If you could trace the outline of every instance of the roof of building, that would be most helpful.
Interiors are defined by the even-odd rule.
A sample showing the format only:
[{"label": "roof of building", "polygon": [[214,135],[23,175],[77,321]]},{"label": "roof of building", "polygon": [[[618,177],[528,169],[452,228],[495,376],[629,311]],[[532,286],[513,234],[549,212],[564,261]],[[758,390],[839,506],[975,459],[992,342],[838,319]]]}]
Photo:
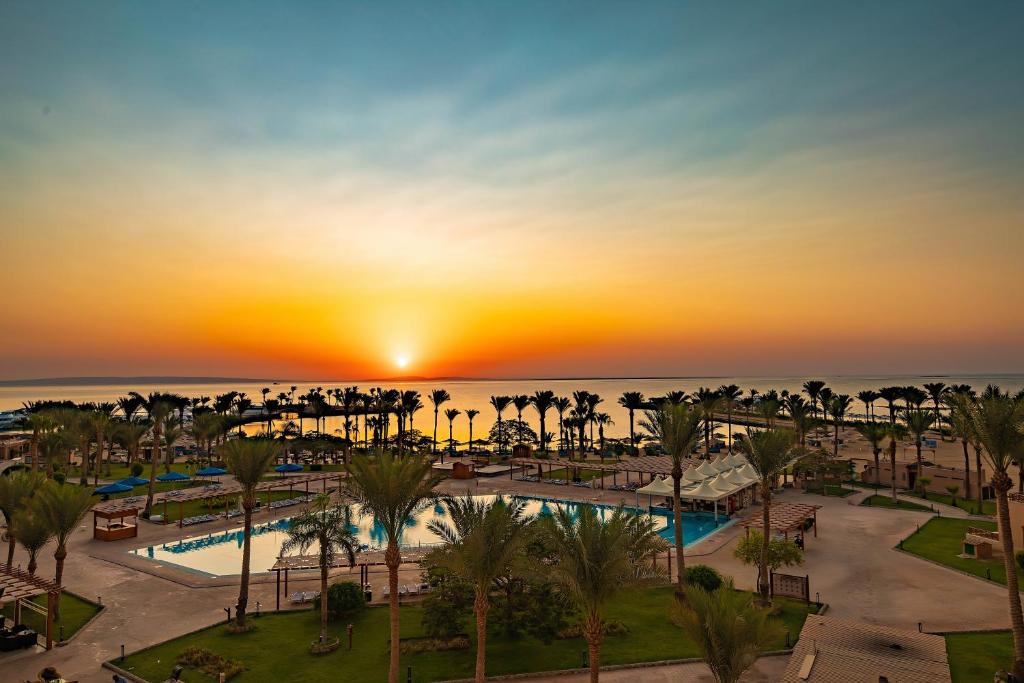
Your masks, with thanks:
[{"label": "roof of building", "polygon": [[[817,510],[823,506],[800,503],[778,502],[772,502],[769,507],[769,528],[774,531],[783,532],[792,531],[801,528],[806,520],[815,516]],[[740,522],[741,526],[748,528],[756,527],[763,528],[763,519],[762,514],[752,514]]]},{"label": "roof of building", "polygon": [[951,681],[945,642],[941,636],[812,614],[806,620],[785,672],[781,679],[781,683],[878,683],[885,680],[895,683],[945,683]]}]

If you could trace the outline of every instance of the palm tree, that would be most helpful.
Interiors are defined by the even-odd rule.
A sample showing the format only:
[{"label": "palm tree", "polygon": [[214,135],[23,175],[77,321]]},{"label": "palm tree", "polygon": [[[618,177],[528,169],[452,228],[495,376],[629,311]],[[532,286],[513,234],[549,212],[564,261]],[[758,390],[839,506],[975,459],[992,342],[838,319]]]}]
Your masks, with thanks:
[{"label": "palm tree", "polygon": [[328,576],[330,568],[334,566],[336,553],[340,551],[345,553],[350,567],[355,565],[355,557],[359,547],[359,541],[353,530],[353,519],[349,506],[331,505],[329,494],[321,494],[311,506],[292,518],[287,533],[287,537],[282,545],[280,553],[284,555],[297,548],[302,554],[314,545],[318,545],[318,560],[321,581],[320,602],[320,628],[319,643],[326,643],[328,612]]},{"label": "palm tree", "polygon": [[622,394],[618,400],[619,405],[628,410],[629,418],[630,440],[631,454],[635,454],[637,445],[635,434],[634,419],[635,411],[643,409],[644,399],[642,392],[629,391]]},{"label": "palm tree", "polygon": [[553,402],[553,406],[558,414],[559,418],[559,450],[561,451],[564,447],[564,415],[569,409],[571,405],[570,399],[566,397],[556,397]]},{"label": "palm tree", "polygon": [[865,404],[865,414],[868,419],[873,422],[874,420],[874,411],[873,413],[874,402],[881,398],[878,392],[873,390],[864,390],[857,393],[857,398]]},{"label": "palm tree", "polygon": [[55,423],[51,415],[47,412],[30,412],[22,421],[23,426],[27,429],[31,430],[32,434],[30,438],[30,451],[32,459],[32,470],[37,472],[40,468],[40,457],[39,448],[41,435],[50,431],[55,427]]},{"label": "palm tree", "polygon": [[893,422],[887,426],[887,436],[889,439],[889,452],[891,471],[891,498],[894,505],[898,505],[898,500],[896,480],[896,453],[898,440],[905,438],[906,428],[897,423]]},{"label": "palm tree", "polygon": [[[56,548],[54,553],[55,565],[55,583],[61,587],[65,561],[68,554],[67,543],[71,535],[92,507],[93,503],[91,492],[86,488],[49,481],[38,489],[33,498],[32,510],[40,517],[40,522],[46,526],[56,541]],[[59,622],[59,600],[54,610]]]},{"label": "palm tree", "polygon": [[728,451],[731,455],[733,446],[732,439],[732,412],[743,392],[738,386],[734,384],[722,385],[718,390],[718,392],[724,402],[727,414],[728,444]]},{"label": "palm tree", "polygon": [[406,522],[421,506],[434,497],[433,488],[438,481],[429,460],[418,456],[396,459],[390,452],[382,451],[375,457],[355,456],[347,468],[350,476],[350,489],[364,511],[370,513],[383,531],[387,541],[384,559],[389,573],[390,605],[390,660],[388,682],[398,682],[399,652],[398,571],[401,560],[399,544]]},{"label": "palm tree", "polygon": [[599,451],[601,459],[604,459],[605,434],[604,430],[606,426],[614,425],[614,421],[609,414],[602,412],[594,413],[593,420],[598,426]]},{"label": "palm tree", "polygon": [[476,416],[479,415],[479,410],[473,409],[466,410],[466,415],[468,419],[469,425],[469,439],[468,448],[471,453],[473,449],[473,421]]},{"label": "palm tree", "polygon": [[[961,439],[965,468],[964,497],[968,499],[972,496],[970,459],[968,446],[973,434],[973,426],[970,414],[961,403],[962,399],[956,393],[950,393],[944,397],[948,410],[948,417],[953,436]],[[980,486],[979,487],[978,504],[981,505]]]},{"label": "palm tree", "polygon": [[164,466],[165,472],[170,472],[174,456],[174,446],[183,434],[183,430],[177,418],[169,417],[165,422],[162,432],[163,446],[165,453],[165,459]]},{"label": "palm tree", "polygon": [[536,410],[539,416],[540,430],[540,451],[547,451],[546,413],[553,407],[555,399],[554,391],[546,390],[536,391],[530,400],[531,403]]},{"label": "palm tree", "polygon": [[656,411],[648,411],[641,425],[652,436],[660,441],[663,448],[672,461],[674,542],[677,561],[677,593],[681,598],[684,584],[685,564],[682,530],[681,493],[681,480],[684,462],[698,445],[700,439],[702,418],[701,409],[697,406],[665,403]]},{"label": "palm tree", "polygon": [[586,404],[587,408],[585,417],[590,426],[590,440],[591,448],[594,449],[594,425],[596,422],[596,407],[604,401],[597,393],[586,392]]},{"label": "palm tree", "polygon": [[1013,676],[1024,679],[1024,618],[1018,586],[1017,567],[1008,507],[1008,492],[1012,487],[1012,481],[1008,473],[1009,466],[1024,447],[1024,435],[1021,430],[1024,425],[1024,403],[1005,395],[991,394],[966,405],[972,420],[976,437],[983,447],[986,460],[992,470],[991,482],[996,494],[996,505],[999,537],[1002,545],[1008,592],[1010,617],[1013,633],[1014,653]]},{"label": "palm tree", "polygon": [[6,564],[12,567],[16,538],[12,532],[13,519],[18,511],[24,509],[36,491],[43,485],[45,478],[40,473],[33,471],[16,471],[6,476],[0,476],[0,511],[6,520],[7,526],[8,555]]},{"label": "palm tree", "polygon": [[771,538],[770,519],[770,510],[772,487],[791,460],[794,441],[792,430],[772,428],[762,430],[750,428],[746,439],[739,443],[739,447],[756,473],[759,480],[762,503],[763,544],[760,560],[758,564],[758,586],[762,604],[770,604],[768,569],[767,565],[769,544]]},{"label": "palm tree", "polygon": [[890,424],[895,424],[895,402],[902,396],[903,388],[895,386],[882,387],[878,392],[880,398],[886,402],[888,411]]},{"label": "palm tree", "polygon": [[[914,482],[917,484],[922,476],[921,470],[922,466],[922,443],[925,432],[932,427],[935,420],[934,414],[918,409],[905,411],[904,418],[905,422],[908,429],[914,436],[916,451],[916,473],[918,481]],[[914,488],[919,488],[923,491],[923,486]]]},{"label": "palm tree", "polygon": [[157,464],[160,459],[162,429],[171,412],[172,408],[170,404],[160,399],[159,394],[150,394],[150,398],[143,404],[152,423],[152,448],[148,489],[146,505],[142,514],[146,519],[151,515],[155,491],[155,481]]},{"label": "palm tree", "polygon": [[803,391],[807,394],[811,401],[812,408],[815,419],[817,416],[817,409],[819,394],[825,388],[826,384],[824,381],[814,380],[810,380],[803,383]]},{"label": "palm tree", "polygon": [[450,393],[443,389],[435,389],[430,392],[429,399],[433,406],[434,418],[434,426],[432,452],[437,452],[437,431],[438,417],[440,406],[451,399]]},{"label": "palm tree", "polygon": [[882,443],[888,432],[885,426],[872,422],[868,422],[856,425],[857,431],[869,442],[874,457],[875,477],[875,484],[880,486],[880,455],[882,448]]},{"label": "palm tree", "polygon": [[517,413],[517,438],[521,439],[522,431],[522,413],[530,404],[531,400],[529,396],[525,395],[514,395],[512,398],[512,404]]},{"label": "palm tree", "polygon": [[[113,403],[101,403],[95,405],[94,409],[88,412],[85,417],[86,421],[94,436],[97,446],[94,473],[94,485],[98,485],[98,480],[100,472],[100,467],[103,462],[103,455],[106,449],[108,435],[111,433],[112,423],[111,414],[115,407]],[[109,463],[105,472],[109,474]]]},{"label": "palm tree", "polygon": [[698,586],[685,587],[686,603],[677,611],[677,620],[690,640],[696,644],[717,683],[737,683],[742,675],[771,644],[781,636],[782,627],[770,621],[768,611],[754,605],[751,596],[735,590],[731,581],[710,592]]},{"label": "palm tree", "polygon": [[256,489],[262,478],[276,460],[280,452],[280,443],[271,439],[237,439],[228,442],[218,448],[218,453],[225,461],[228,469],[241,487],[241,501],[244,515],[242,564],[239,594],[236,610],[236,629],[241,630],[246,629],[246,612],[249,590],[251,543],[252,514],[256,504]]},{"label": "palm tree", "polygon": [[446,498],[444,502],[451,520],[450,525],[442,521],[431,521],[427,528],[441,538],[445,545],[436,555],[438,563],[471,584],[474,591],[474,612],[476,623],[476,654],[475,681],[482,683],[485,679],[487,617],[490,604],[489,595],[495,581],[509,574],[513,565],[522,554],[528,541],[530,521],[524,514],[524,502],[514,499],[507,501],[500,496],[490,503],[479,501],[468,495],[462,498]]},{"label": "palm tree", "polygon": [[940,408],[944,394],[948,391],[948,387],[943,382],[934,382],[923,384],[924,389],[932,400],[934,404],[935,416],[935,421],[939,428],[940,436],[942,435],[942,417]]},{"label": "palm tree", "polygon": [[[12,542],[16,539],[26,551],[29,557],[27,568],[29,574],[34,576],[37,566],[37,555],[54,537],[53,532],[47,520],[35,511],[33,505],[18,511],[9,521],[8,533]],[[8,566],[12,564],[9,559]]]},{"label": "palm tree", "polygon": [[710,444],[711,438],[714,434],[714,413],[721,407],[722,399],[719,393],[708,388],[700,387],[698,391],[694,394],[695,403],[701,407],[701,414],[704,421],[704,442],[705,458],[710,460]]},{"label": "palm tree", "polygon": [[454,408],[450,408],[445,411],[446,418],[449,420],[449,449],[454,453],[455,449],[454,445],[453,430],[453,421],[461,414],[460,410]]},{"label": "palm tree", "polygon": [[600,654],[605,626],[603,615],[607,603],[619,592],[659,577],[658,567],[649,559],[656,553],[664,550],[666,543],[655,530],[650,518],[629,514],[620,506],[602,522],[592,504],[583,504],[574,515],[562,507],[557,508],[553,515],[541,518],[540,524],[550,537],[555,561],[550,570],[550,577],[565,589],[582,613],[581,631],[588,645],[590,678],[591,683],[599,682]]},{"label": "palm tree", "polygon": [[500,455],[503,451],[503,444],[504,440],[501,436],[503,433],[501,428],[502,424],[502,413],[512,401],[512,398],[507,396],[492,396],[490,398],[490,405],[495,409],[497,416],[497,423],[499,438],[498,448]]},{"label": "palm tree", "polygon": [[840,394],[832,397],[828,407],[828,412],[833,417],[834,439],[834,447],[833,456],[838,458],[839,438],[839,432],[844,420],[845,415],[847,411],[852,403],[852,398],[845,394]]}]

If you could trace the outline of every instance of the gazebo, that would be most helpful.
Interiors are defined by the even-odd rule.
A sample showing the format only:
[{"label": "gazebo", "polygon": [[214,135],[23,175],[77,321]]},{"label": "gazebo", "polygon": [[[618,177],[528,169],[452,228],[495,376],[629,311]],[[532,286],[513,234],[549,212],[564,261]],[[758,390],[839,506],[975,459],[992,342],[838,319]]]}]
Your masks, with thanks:
[{"label": "gazebo", "polygon": [[[816,512],[822,506],[800,503],[782,502],[778,503],[771,503],[769,509],[769,531],[783,533],[787,541],[791,532],[803,531],[809,519],[813,521],[813,535],[817,537],[817,529]],[[764,528],[762,514],[752,514],[741,522],[747,534],[751,528]]]},{"label": "gazebo", "polygon": [[[113,541],[137,537],[138,533],[137,520],[139,511],[138,507],[124,507],[111,510],[94,509],[94,526],[93,535],[95,540],[108,541]],[[100,525],[100,520],[106,520],[106,525]]]},{"label": "gazebo", "polygon": [[[21,623],[22,609],[28,609],[46,617],[45,646],[47,650],[52,649],[54,630],[54,613],[57,607],[62,588],[55,583],[30,574],[26,571],[0,563],[0,604],[14,601],[14,624]],[[45,609],[30,599],[45,594],[47,597]]]}]

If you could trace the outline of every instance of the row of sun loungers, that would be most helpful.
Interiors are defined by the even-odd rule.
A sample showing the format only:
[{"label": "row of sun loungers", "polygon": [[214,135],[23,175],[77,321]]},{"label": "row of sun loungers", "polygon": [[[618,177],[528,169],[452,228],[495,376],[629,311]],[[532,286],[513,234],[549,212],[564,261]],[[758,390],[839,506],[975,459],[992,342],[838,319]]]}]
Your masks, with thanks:
[{"label": "row of sun loungers", "polygon": [[302,504],[316,498],[317,497],[312,495],[306,496],[305,495],[299,497],[273,501],[269,504],[270,509],[277,509]]},{"label": "row of sun loungers", "polygon": [[207,514],[184,518],[181,521],[181,526],[190,526],[203,523],[216,521],[219,517],[219,515]]},{"label": "row of sun loungers", "polygon": [[[409,584],[399,586],[399,597],[423,594],[430,592],[431,588],[428,583],[421,583],[419,584]],[[386,598],[390,597],[390,586],[384,586],[381,597]]]},{"label": "row of sun loungers", "polygon": [[321,593],[318,591],[298,591],[293,593],[290,599],[293,604],[300,604],[312,602],[318,598]]},{"label": "row of sun loungers", "polygon": [[639,482],[626,482],[628,483],[608,485],[607,489],[614,491],[634,491],[643,485]]}]

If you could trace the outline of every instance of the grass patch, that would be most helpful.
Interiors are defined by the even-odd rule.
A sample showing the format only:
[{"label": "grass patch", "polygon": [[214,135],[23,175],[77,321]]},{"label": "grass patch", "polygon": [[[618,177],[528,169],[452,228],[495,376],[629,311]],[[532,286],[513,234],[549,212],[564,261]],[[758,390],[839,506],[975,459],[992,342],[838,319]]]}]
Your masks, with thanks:
[{"label": "grass patch", "polygon": [[868,497],[859,505],[870,507],[878,507],[892,509],[932,512],[931,508],[915,503],[902,500],[898,500],[894,505],[891,496],[885,495],[880,495],[876,494]]},{"label": "grass patch", "polygon": [[[988,579],[1006,585],[1006,574],[1002,558],[983,560],[959,557],[964,536],[968,527],[973,527],[993,531],[997,528],[995,523],[982,520],[958,519],[938,517],[931,519],[916,532],[902,542],[902,547],[905,551],[976,576]],[[1017,583],[1024,588],[1024,576],[1020,576]]]},{"label": "grass patch", "polygon": [[825,484],[820,487],[809,488],[805,489],[805,493],[835,497],[845,497],[857,493],[856,489],[847,487],[837,484]]},{"label": "grass patch", "polygon": [[986,682],[993,680],[994,673],[1001,669],[1009,671],[1012,667],[1013,657],[1012,635],[1008,630],[994,633],[967,633],[946,635],[946,644],[953,683]]},{"label": "grass patch", "polygon": [[[100,470],[100,480],[106,480],[115,481],[129,477],[131,473],[127,465],[120,463],[111,463],[109,476],[106,472],[105,467],[101,465]],[[171,470],[191,475],[192,473],[201,468],[195,465],[190,466],[186,463],[175,463],[171,465]],[[69,481],[73,480],[77,481],[80,475],[80,466],[72,466],[67,476]],[[147,462],[143,462],[144,471],[140,476],[148,480],[151,465]],[[165,468],[162,463],[158,463],[157,468],[157,475],[161,474],[165,472]],[[91,482],[95,472],[91,469],[89,478]]]},{"label": "grass patch", "polygon": [[[206,500],[195,500],[179,504],[173,501],[167,501],[165,521],[176,521],[180,519],[199,515],[224,513],[226,503],[229,510],[239,508],[239,494],[226,497],[219,497]],[[281,500],[305,495],[305,491],[291,490],[276,490],[271,492],[270,501]],[[153,514],[163,515],[165,506],[162,502],[155,502],[153,509]],[[260,492],[257,497],[264,507],[267,503],[267,492]]]},{"label": "grass patch", "polygon": [[[952,505],[953,501],[950,495],[928,492],[926,499],[917,492],[911,491],[906,491],[907,495],[946,505]],[[970,513],[977,514],[977,501],[971,500],[965,500],[958,496],[955,501],[956,507]],[[981,514],[992,516],[996,513],[994,500],[986,500],[982,502]]]},{"label": "grass patch", "polygon": [[[61,593],[60,604],[61,623],[64,627],[64,638],[68,639],[84,626],[91,618],[101,610],[100,606],[82,599],[65,591]],[[46,617],[23,607],[22,612],[22,622],[40,634],[45,634],[46,626]],[[3,615],[9,619],[13,619],[14,613],[14,606],[13,603],[3,606]],[[33,597],[31,601],[45,608],[47,599],[45,595]],[[59,625],[55,625],[54,637],[55,641],[60,634]]]},{"label": "grass patch", "polygon": [[[221,624],[128,656],[121,666],[148,680],[159,680],[167,674],[168,665],[189,647],[201,647],[217,653],[227,653],[247,669],[233,681],[289,680],[326,681],[344,680],[348,683],[378,683],[388,666],[388,609],[384,606],[367,608],[353,619],[354,637],[352,652],[345,647],[326,655],[312,657],[307,650],[318,634],[318,615],[311,611],[271,614],[255,620],[259,627],[248,634],[230,636]],[[670,606],[674,600],[672,587],[628,591],[609,606],[607,619],[624,623],[627,632],[606,638],[602,652],[602,664],[619,664],[698,656],[696,646],[670,621]],[[488,638],[488,675],[498,675],[580,667],[585,643],[579,638],[553,641],[549,646],[528,637],[515,640],[493,635]],[[434,681],[473,676],[475,649],[401,654],[401,676],[411,665],[415,681]],[[778,617],[795,641],[809,610],[802,602],[781,599]],[[401,638],[422,638],[421,607],[414,605],[401,607]],[[328,636],[346,639],[344,623],[331,623]],[[211,681],[215,678],[190,671],[188,681]],[[785,636],[771,646],[784,647]]]},{"label": "grass patch", "polygon": [[572,474],[569,473],[569,468],[561,468],[550,471],[545,470],[543,474],[543,479],[560,479],[564,480],[573,476],[577,476],[583,481],[589,481],[602,476],[602,472],[595,470],[591,470],[579,468],[574,470]]}]

